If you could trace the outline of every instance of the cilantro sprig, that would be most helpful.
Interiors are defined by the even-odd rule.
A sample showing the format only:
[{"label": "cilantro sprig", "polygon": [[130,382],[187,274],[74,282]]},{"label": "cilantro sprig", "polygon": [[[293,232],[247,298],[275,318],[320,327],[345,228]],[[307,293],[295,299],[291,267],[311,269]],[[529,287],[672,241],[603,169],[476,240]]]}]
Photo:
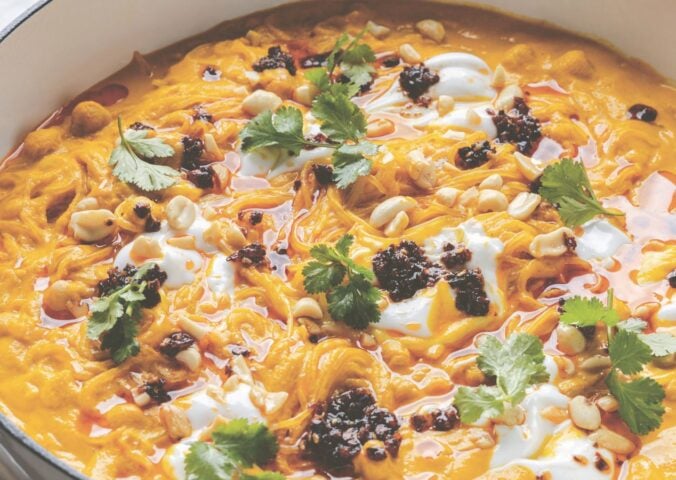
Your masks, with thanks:
[{"label": "cilantro sprig", "polygon": [[[316,85],[321,93],[314,99],[311,111],[312,115],[320,121],[320,130],[327,138],[326,142],[305,138],[303,115],[299,109],[287,106],[279,108],[275,113],[267,111],[260,114],[247,123],[240,133],[243,152],[254,151],[261,148],[274,148],[286,151],[295,156],[299,155],[303,148],[314,148],[321,147],[333,149],[332,161],[334,169],[333,176],[338,188],[344,189],[353,183],[361,176],[369,175],[373,164],[369,158],[377,153],[377,146],[365,140],[367,121],[363,111],[350,100],[357,93],[362,85],[370,81],[373,68],[368,64],[375,59],[375,55],[369,46],[358,42],[363,32],[346,45],[350,39],[345,33],[340,37],[327,58],[326,67],[319,67],[306,71],[306,78]],[[334,72],[338,65],[348,81],[344,83],[336,81]]]},{"label": "cilantro sprig", "polygon": [[478,346],[479,355],[477,361],[480,370],[486,375],[495,379],[495,386],[460,387],[456,393],[454,403],[460,414],[461,422],[471,424],[482,418],[497,418],[504,412],[506,407],[516,405],[524,399],[527,387],[547,381],[549,376],[544,365],[544,356],[542,344],[537,337],[529,334],[520,333],[511,336],[503,343],[493,336],[482,337]]},{"label": "cilantro sprig", "polygon": [[87,337],[93,340],[100,339],[102,349],[110,351],[112,359],[118,364],[139,353],[140,347],[136,337],[138,333],[138,324],[141,318],[141,309],[146,298],[146,290],[148,283],[144,278],[149,271],[157,265],[150,263],[142,265],[127,284],[96,300],[90,308],[91,313],[87,327]]},{"label": "cilantro sprig", "polygon": [[274,458],[278,450],[277,440],[263,423],[250,423],[245,419],[235,419],[224,425],[216,427],[211,435],[213,442],[209,443],[200,441],[192,443],[186,458],[185,471],[188,480],[284,480],[284,476],[276,472],[247,470],[255,466],[266,464]]},{"label": "cilantro sprig", "polygon": [[676,337],[667,333],[642,334],[648,324],[638,319],[631,319],[620,322],[619,314],[613,309],[613,292],[609,289],[607,305],[603,306],[601,302],[595,298],[587,299],[576,297],[566,300],[560,321],[567,324],[582,327],[604,324],[608,332],[608,348],[611,366],[605,382],[610,392],[619,402],[619,414],[633,433],[640,435],[644,435],[659,427],[665,410],[662,404],[665,395],[663,387],[652,378],[639,376],[643,366],[655,357],[670,354],[676,352]]},{"label": "cilantro sprig", "polygon": [[320,92],[324,92],[330,90],[337,80],[335,73],[336,68],[340,68],[341,73],[348,81],[350,97],[355,95],[363,85],[368,84],[372,79],[372,75],[375,71],[371,63],[375,61],[375,53],[368,44],[359,42],[367,29],[364,29],[351,40],[348,34],[344,33],[338,38],[326,60],[326,67],[318,67],[306,71],[305,77],[319,88]]},{"label": "cilantro sprig", "polygon": [[608,306],[604,306],[601,301],[596,298],[583,298],[579,296],[575,296],[566,300],[563,307],[563,312],[559,318],[562,323],[579,327],[585,327],[594,326],[600,322],[611,327],[617,325],[620,319],[619,315],[612,307],[612,290],[609,290]]},{"label": "cilantro sprig", "polygon": [[581,162],[576,162],[567,158],[546,167],[541,178],[541,186],[538,191],[545,199],[557,207],[560,217],[567,226],[574,227],[582,224],[599,214],[615,216],[623,215],[623,213],[610,211],[604,208],[596,197],[592,188],[584,166]]},{"label": "cilantro sprig", "polygon": [[150,163],[146,159],[171,157],[175,153],[173,148],[163,142],[160,137],[146,138],[149,130],[138,130],[130,129],[123,131],[121,117],[118,116],[117,124],[120,137],[118,144],[112,152],[108,163],[113,167],[113,174],[124,182],[133,184],[145,191],[157,191],[167,188],[176,183],[179,172],[169,166]]},{"label": "cilantro sprig", "polygon": [[[314,260],[306,265],[302,272],[304,276],[304,286],[307,292],[312,294],[321,293],[327,294],[329,312],[334,319],[341,321],[356,329],[364,329],[371,323],[377,322],[380,317],[380,312],[377,304],[381,298],[381,293],[373,284],[375,277],[372,271],[354,262],[349,256],[349,251],[354,239],[352,235],[343,235],[333,247],[323,244],[313,246],[310,253]],[[347,275],[347,283],[343,282]]]}]

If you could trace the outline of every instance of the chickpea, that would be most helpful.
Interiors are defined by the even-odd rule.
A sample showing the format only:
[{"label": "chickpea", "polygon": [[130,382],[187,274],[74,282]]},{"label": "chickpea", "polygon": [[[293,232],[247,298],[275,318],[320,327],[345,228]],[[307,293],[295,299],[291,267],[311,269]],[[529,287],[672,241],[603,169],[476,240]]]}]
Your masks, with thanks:
[{"label": "chickpea", "polygon": [[61,138],[58,130],[54,128],[48,128],[46,129],[40,129],[29,133],[24,141],[24,151],[28,157],[34,160],[37,160],[57,150],[59,146]]},{"label": "chickpea", "polygon": [[113,118],[106,108],[94,101],[82,101],[73,110],[72,115],[71,134],[78,136],[85,136],[97,132],[106,126]]}]

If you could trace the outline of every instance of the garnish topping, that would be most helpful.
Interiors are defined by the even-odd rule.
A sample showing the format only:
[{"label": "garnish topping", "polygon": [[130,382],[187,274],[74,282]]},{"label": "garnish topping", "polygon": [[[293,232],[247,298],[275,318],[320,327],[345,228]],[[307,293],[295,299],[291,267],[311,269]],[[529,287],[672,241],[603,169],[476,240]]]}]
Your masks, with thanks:
[{"label": "garnish topping", "polygon": [[440,76],[422,64],[418,65],[405,67],[401,73],[399,79],[400,86],[409,97],[415,101],[419,101],[429,89],[433,85],[440,81]]},{"label": "garnish topping", "polygon": [[174,153],[174,149],[163,142],[159,137],[147,138],[149,130],[145,129],[138,130],[130,129],[123,131],[122,126],[122,119],[118,116],[119,143],[112,152],[108,163],[114,167],[113,174],[124,182],[133,184],[145,191],[155,191],[165,189],[176,183],[176,179],[179,174],[176,170],[168,166],[150,163],[144,159],[171,157]]},{"label": "garnish topping", "polygon": [[478,345],[479,355],[477,362],[479,367],[484,374],[495,379],[495,386],[460,387],[455,396],[454,404],[460,414],[461,422],[468,424],[474,423],[481,418],[495,418],[500,416],[508,406],[515,406],[525,398],[527,386],[548,381],[549,376],[544,365],[544,356],[542,344],[537,337],[529,334],[520,333],[510,336],[503,344],[496,338],[489,335],[481,338]]},{"label": "garnish topping", "polygon": [[608,306],[604,306],[601,301],[596,298],[584,298],[576,296],[571,298],[566,299],[563,308],[563,312],[560,317],[560,322],[570,325],[581,327],[595,326],[597,323],[601,322],[609,326],[614,326],[618,324],[620,318],[616,311],[612,308],[612,299]]},{"label": "garnish topping", "polygon": [[276,472],[264,471],[253,467],[266,464],[275,458],[278,448],[277,440],[263,423],[250,423],[245,419],[237,419],[215,428],[211,434],[213,442],[209,443],[198,441],[191,444],[189,452],[186,457],[185,470],[188,480],[229,480],[233,479],[244,480],[284,480],[284,476]]},{"label": "garnish topping", "polygon": [[640,319],[631,319],[621,322],[618,314],[613,308],[613,291],[609,290],[607,303],[605,307],[595,298],[587,299],[576,297],[565,301],[563,313],[560,318],[561,322],[580,327],[593,326],[600,322],[606,325],[608,332],[608,349],[612,367],[605,380],[611,394],[615,396],[620,404],[619,414],[634,434],[643,435],[659,427],[664,410],[662,403],[665,394],[662,386],[650,377],[626,378],[636,376],[653,357],[666,355],[676,352],[676,337],[667,333],[657,333],[647,334],[641,333],[648,325]]},{"label": "garnish topping", "polygon": [[[328,470],[346,473],[345,469],[364,448],[369,458],[376,461],[384,460],[387,456],[396,457],[401,443],[400,424],[396,416],[388,410],[377,405],[376,400],[370,392],[362,388],[358,388],[339,393],[334,393],[327,402],[316,406],[307,431],[302,440],[301,449],[306,456]],[[382,442],[382,448],[378,447],[363,447],[371,440],[378,440]]]},{"label": "garnish topping", "polygon": [[[326,60],[326,68],[321,67],[306,71],[306,77],[318,87],[322,93],[314,99],[311,114],[321,122],[320,130],[327,139],[305,138],[303,128],[304,124],[302,111],[293,107],[281,107],[276,112],[266,111],[253,118],[240,133],[243,151],[252,151],[262,148],[275,148],[284,150],[295,156],[299,154],[302,149],[322,147],[333,149],[333,178],[339,188],[343,189],[353,183],[360,177],[370,173],[372,164],[368,157],[377,154],[377,146],[363,139],[366,133],[366,118],[362,110],[349,99],[358,92],[367,74],[370,82],[370,72],[374,69],[367,63],[376,58],[368,45],[356,43],[361,36],[356,37],[343,51],[342,48],[349,39],[343,34]],[[339,64],[349,83],[335,83],[333,77],[334,70]]]},{"label": "garnish topping", "polygon": [[[329,312],[334,319],[341,321],[356,329],[364,329],[371,323],[377,322],[381,316],[377,304],[381,297],[380,291],[373,285],[374,275],[372,271],[354,262],[349,256],[349,250],[355,238],[351,235],[343,235],[333,247],[323,244],[313,246],[309,253],[315,260],[306,265],[303,270],[304,280],[304,286],[307,292],[312,294],[321,293],[327,294]],[[343,282],[347,275],[347,283]]]},{"label": "garnish topping", "polygon": [[[339,67],[343,77],[339,80],[350,85],[349,96],[354,96],[364,86],[370,83],[372,79],[371,75],[375,71],[371,64],[375,59],[375,53],[368,44],[358,43],[366,30],[364,29],[350,41],[348,34],[344,33],[339,37],[330,53],[326,57],[325,64],[326,68],[318,67],[305,72],[306,78],[316,85],[322,93],[328,90],[336,83],[335,69]],[[348,81],[344,81],[345,77]]]},{"label": "garnish topping", "polygon": [[546,167],[542,176],[539,192],[545,199],[556,206],[564,223],[570,227],[574,227],[582,224],[599,214],[617,216],[623,213],[609,211],[597,200],[590,183],[584,165],[580,162],[576,162],[571,159],[565,159]]},{"label": "garnish topping", "polygon": [[88,339],[101,339],[101,348],[110,351],[113,360],[118,364],[122,363],[126,359],[139,353],[140,347],[136,338],[138,331],[138,324],[141,318],[141,308],[151,308],[159,302],[158,289],[167,278],[166,274],[155,263],[148,263],[136,269],[127,267],[122,275],[118,270],[111,270],[110,279],[99,283],[100,298],[92,304],[87,329]]},{"label": "garnish topping", "polygon": [[273,46],[268,49],[267,56],[256,61],[253,66],[253,69],[258,72],[270,69],[284,68],[292,75],[296,75],[296,69],[294,57],[282,50],[280,46]]}]

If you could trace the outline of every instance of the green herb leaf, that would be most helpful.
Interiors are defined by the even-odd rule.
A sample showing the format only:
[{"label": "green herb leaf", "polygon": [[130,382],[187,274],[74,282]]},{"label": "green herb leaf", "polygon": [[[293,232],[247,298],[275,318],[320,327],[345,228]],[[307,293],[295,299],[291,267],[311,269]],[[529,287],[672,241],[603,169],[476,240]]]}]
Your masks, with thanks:
[{"label": "green herb leaf", "polygon": [[461,421],[466,424],[471,424],[477,421],[483,416],[487,418],[495,418],[500,416],[504,410],[504,402],[502,399],[502,394],[497,386],[488,386],[483,385],[472,388],[464,386],[459,388],[454,397],[454,403],[460,414]]},{"label": "green herb leaf", "polygon": [[355,182],[360,176],[364,176],[370,173],[372,166],[372,161],[368,159],[363,155],[375,155],[377,152],[377,147],[373,144],[369,142],[362,142],[355,145],[343,145],[334,152],[333,159],[333,163],[334,169],[333,174],[333,178],[338,188],[343,189]]},{"label": "green herb leaf", "polygon": [[380,312],[377,304],[381,297],[381,292],[362,276],[354,276],[348,284],[339,286],[331,290],[327,295],[329,312],[332,317],[343,322],[356,329],[366,329],[370,323],[374,323],[378,321],[380,317]]},{"label": "green herb leaf", "polygon": [[[380,314],[377,304],[381,297],[380,291],[373,286],[374,275],[371,270],[354,262],[348,255],[354,238],[350,235],[343,235],[333,247],[323,244],[314,246],[310,252],[314,260],[304,267],[303,271],[305,288],[308,293],[327,293],[328,306],[329,312],[334,319],[341,321],[356,329],[365,329],[369,323],[378,322]],[[343,284],[346,275],[348,280],[348,284]]]},{"label": "green herb leaf", "polygon": [[461,387],[456,395],[454,402],[460,413],[461,420],[465,423],[473,423],[481,417],[494,418],[500,415],[504,410],[505,403],[515,405],[521,402],[525,396],[527,388],[532,385],[545,382],[549,379],[549,375],[544,365],[544,356],[542,344],[538,338],[529,334],[521,333],[510,336],[503,344],[493,336],[482,337],[478,345],[479,355],[477,359],[477,363],[482,372],[490,377],[495,377],[496,386]]},{"label": "green herb leaf", "polygon": [[212,433],[212,437],[215,443],[221,448],[227,450],[229,456],[235,461],[244,466],[249,467],[255,464],[261,464],[266,463],[276,455],[278,450],[277,440],[263,423],[249,423],[245,418],[233,420],[226,424],[218,427]]},{"label": "green herb leaf", "polygon": [[542,344],[536,336],[525,334],[511,335],[503,344],[494,336],[485,336],[481,338],[478,349],[480,354],[477,360],[477,364],[484,374],[496,378],[496,384],[508,400],[515,404],[520,402],[525,395],[526,388],[531,385],[548,381],[549,377],[544,365],[544,356]]},{"label": "green herb leaf", "polygon": [[118,364],[130,357],[139,354],[140,347],[136,338],[138,331],[138,323],[141,317],[141,306],[146,297],[144,292],[147,285],[143,278],[155,264],[150,263],[141,266],[128,284],[95,301],[90,308],[91,315],[88,321],[87,330],[88,339],[101,340],[101,348],[110,351],[113,360]]},{"label": "green herb leaf", "polygon": [[285,106],[280,108],[275,112],[267,111],[260,114],[246,124],[240,133],[240,138],[242,142],[242,151],[252,151],[262,148],[279,148],[290,152],[294,155],[298,155],[302,149],[307,143],[303,135],[303,119],[301,111],[292,107]]},{"label": "green herb leaf", "polygon": [[596,298],[584,298],[577,296],[566,299],[563,308],[564,312],[559,319],[563,323],[580,327],[593,326],[600,322],[604,323],[608,326],[614,326],[619,322],[620,318],[615,310],[605,306]]},{"label": "green herb leaf", "polygon": [[617,215],[621,214],[607,211],[597,199],[590,184],[584,165],[567,158],[546,167],[542,176],[539,192],[546,200],[557,206],[561,218],[565,224],[572,227],[580,225],[591,219],[598,214]]},{"label": "green herb leaf", "polygon": [[147,138],[148,130],[128,130],[123,133],[121,117],[118,117],[118,129],[120,137],[119,143],[112,152],[108,163],[113,166],[113,174],[124,182],[133,184],[145,191],[155,191],[167,188],[175,183],[179,173],[169,166],[152,164],[143,159],[162,158],[171,157],[174,153],[173,148],[165,143],[159,137]]},{"label": "green herb leaf", "polygon": [[650,347],[643,342],[637,334],[624,330],[618,330],[609,343],[609,353],[613,368],[617,368],[622,372],[626,374],[634,374],[640,372],[644,364],[648,362],[652,359],[652,353]]},{"label": "green herb leaf", "polygon": [[319,67],[306,70],[304,74],[305,78],[316,86],[319,90],[321,92],[327,91],[331,85],[331,81],[327,71],[323,67]]},{"label": "green herb leaf", "polygon": [[670,333],[664,332],[657,332],[659,333],[645,334],[639,334],[638,336],[640,340],[650,348],[653,356],[662,356],[669,355],[676,352],[676,337]]},{"label": "green herb leaf", "polygon": [[270,472],[249,473],[242,470],[250,467],[267,463],[274,458],[278,450],[278,445],[275,438],[264,423],[250,423],[245,419],[231,420],[228,424],[218,426],[212,433],[213,443],[199,442],[193,442],[186,458],[185,468],[188,480],[230,480],[234,478],[234,473],[238,479],[279,480],[285,478],[278,473]]},{"label": "green herb leaf", "polygon": [[619,401],[619,414],[631,431],[638,435],[644,435],[660,426],[665,411],[662,404],[665,394],[661,385],[651,378],[641,378],[637,380],[626,382],[621,380],[613,370],[606,379],[606,383],[611,393]]},{"label": "green herb leaf", "polygon": [[365,134],[367,124],[365,116],[358,106],[351,101],[349,97],[341,92],[328,91],[319,95],[314,101],[312,112],[314,116],[322,122],[321,127],[322,132],[333,141],[344,142],[348,140],[357,141]]},{"label": "green herb leaf", "polygon": [[635,333],[642,333],[646,329],[648,324],[644,321],[638,318],[630,318],[617,324],[617,328]]},{"label": "green herb leaf", "polygon": [[249,473],[241,473],[238,480],[285,480],[285,476],[279,473],[275,472],[263,471],[265,472]]},{"label": "green herb leaf", "polygon": [[234,469],[234,464],[231,458],[219,448],[213,444],[202,442],[194,442],[191,445],[185,461],[185,470],[188,480],[228,480],[232,478],[232,473]]}]

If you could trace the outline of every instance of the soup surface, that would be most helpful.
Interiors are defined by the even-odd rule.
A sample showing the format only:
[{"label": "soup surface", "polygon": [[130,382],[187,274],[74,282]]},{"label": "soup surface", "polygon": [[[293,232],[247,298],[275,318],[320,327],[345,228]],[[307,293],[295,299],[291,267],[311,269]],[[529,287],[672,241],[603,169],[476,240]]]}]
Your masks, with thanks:
[{"label": "soup surface", "polygon": [[675,352],[676,222],[673,215],[676,154],[676,90],[648,68],[586,39],[482,10],[411,2],[381,2],[357,6],[336,2],[290,6],[231,23],[150,57],[136,54],[131,65],[56,112],[4,161],[0,176],[0,410],[56,456],[94,479],[358,478],[373,479],[663,479],[676,477],[676,399]]}]

